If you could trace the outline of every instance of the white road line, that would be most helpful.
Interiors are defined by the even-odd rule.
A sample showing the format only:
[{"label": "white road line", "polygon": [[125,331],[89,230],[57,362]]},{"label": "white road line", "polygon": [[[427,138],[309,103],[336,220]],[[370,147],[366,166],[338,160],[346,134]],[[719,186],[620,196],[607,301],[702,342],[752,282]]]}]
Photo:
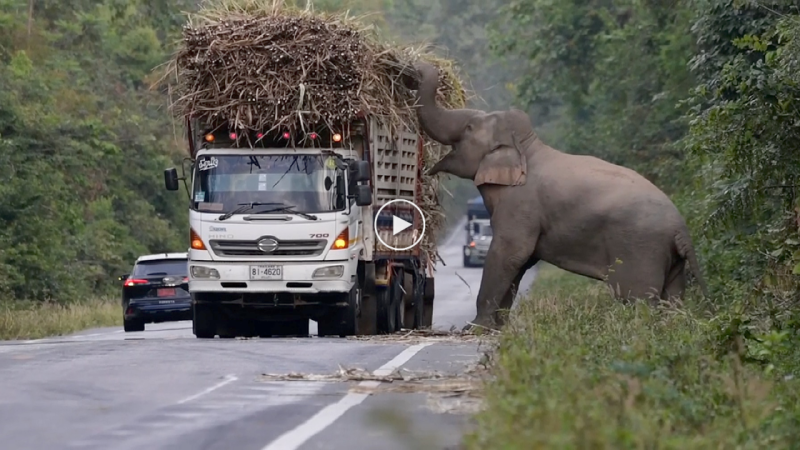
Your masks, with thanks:
[{"label": "white road line", "polygon": [[196,399],[222,387],[238,379],[235,375],[231,374],[226,376],[224,380],[198,393],[183,399],[177,402],[177,404],[182,404]]},{"label": "white road line", "polygon": [[[347,393],[340,401],[324,408],[305,422],[285,433],[266,446],[261,450],[296,450],[308,440],[332,424],[340,417],[353,407],[363,402],[371,394],[359,393]],[[377,376],[386,376],[407,362],[416,354],[431,343],[422,343],[407,348],[391,360],[372,373]],[[362,381],[358,386],[365,387],[377,387],[381,383],[377,381]]]}]

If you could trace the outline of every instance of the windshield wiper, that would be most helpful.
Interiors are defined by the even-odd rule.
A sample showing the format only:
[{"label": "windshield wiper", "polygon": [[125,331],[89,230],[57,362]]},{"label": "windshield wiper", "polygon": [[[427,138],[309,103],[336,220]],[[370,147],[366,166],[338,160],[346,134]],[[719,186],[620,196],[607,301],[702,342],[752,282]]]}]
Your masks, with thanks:
[{"label": "windshield wiper", "polygon": [[234,215],[240,213],[244,212],[253,208],[256,206],[276,205],[282,203],[270,202],[263,203],[259,202],[253,202],[249,203],[238,203],[239,207],[233,210],[219,216],[218,220],[222,221],[228,219]]},{"label": "windshield wiper", "polygon": [[305,213],[294,211],[291,209],[296,207],[293,205],[289,205],[287,206],[283,206],[267,210],[255,212],[254,214],[266,214],[274,212],[285,212],[290,214],[294,214],[311,220],[318,220],[317,216]]}]

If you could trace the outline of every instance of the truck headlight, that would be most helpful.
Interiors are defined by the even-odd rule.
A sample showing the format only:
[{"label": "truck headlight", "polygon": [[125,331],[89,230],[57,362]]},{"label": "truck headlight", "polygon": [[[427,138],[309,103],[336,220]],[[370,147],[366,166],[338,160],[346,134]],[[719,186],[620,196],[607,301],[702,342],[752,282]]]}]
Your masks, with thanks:
[{"label": "truck headlight", "polygon": [[319,268],[314,271],[311,278],[339,278],[343,275],[344,269],[344,265],[334,265],[336,266],[331,266]]},{"label": "truck headlight", "polygon": [[220,279],[220,274],[216,269],[203,266],[191,266],[190,270],[193,278]]}]

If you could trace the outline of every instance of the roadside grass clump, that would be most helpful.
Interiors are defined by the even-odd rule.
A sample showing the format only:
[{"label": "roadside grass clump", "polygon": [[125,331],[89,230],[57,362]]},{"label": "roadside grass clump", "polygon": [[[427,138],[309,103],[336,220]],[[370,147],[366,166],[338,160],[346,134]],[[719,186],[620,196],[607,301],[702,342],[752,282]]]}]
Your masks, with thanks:
[{"label": "roadside grass clump", "polygon": [[532,296],[526,299],[500,337],[497,350],[490,355],[492,376],[485,386],[486,404],[476,418],[476,428],[465,439],[466,449],[636,448],[793,448],[800,439],[800,386],[792,372],[778,369],[797,366],[785,362],[797,356],[797,352],[772,352],[773,362],[758,357],[768,355],[768,331],[760,332],[758,326],[751,323],[750,334],[741,333],[739,316],[721,309],[712,316],[693,306],[651,308],[643,304],[624,306],[614,301],[602,284],[547,266],[541,269]]},{"label": "roadside grass clump", "polygon": [[122,311],[118,300],[100,298],[62,304],[51,302],[0,301],[0,340],[29,339],[35,339],[52,336],[64,335],[95,327],[122,326]]}]

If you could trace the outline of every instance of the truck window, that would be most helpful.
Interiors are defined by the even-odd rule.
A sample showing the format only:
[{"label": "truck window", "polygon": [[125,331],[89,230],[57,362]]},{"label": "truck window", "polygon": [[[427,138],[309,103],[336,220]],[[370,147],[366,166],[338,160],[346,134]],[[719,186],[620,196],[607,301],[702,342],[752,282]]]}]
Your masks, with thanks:
[{"label": "truck window", "polygon": [[319,213],[336,211],[344,209],[345,193],[343,188],[344,172],[336,167],[334,157],[316,154],[311,155],[204,155],[198,158],[193,197],[193,206],[197,211],[212,212],[229,211],[235,209],[239,204],[253,202],[272,203],[279,205],[292,206],[296,212]]}]

